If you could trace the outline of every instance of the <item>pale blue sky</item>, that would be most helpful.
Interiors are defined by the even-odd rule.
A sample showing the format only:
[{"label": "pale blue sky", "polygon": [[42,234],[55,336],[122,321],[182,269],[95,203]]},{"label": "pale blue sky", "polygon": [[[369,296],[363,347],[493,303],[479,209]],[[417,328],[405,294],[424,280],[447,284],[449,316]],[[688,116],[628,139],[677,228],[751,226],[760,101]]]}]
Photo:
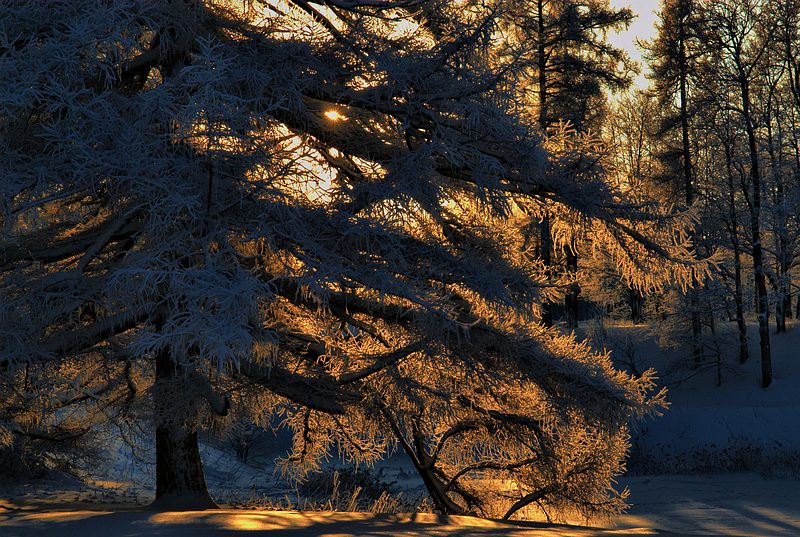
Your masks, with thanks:
[{"label": "pale blue sky", "polygon": [[[634,60],[641,61],[641,53],[635,45],[636,39],[649,39],[654,36],[655,30],[656,12],[659,6],[659,0],[610,0],[611,6],[617,8],[628,7],[638,16],[626,32],[609,34],[609,41],[616,46],[627,51]],[[640,87],[646,86],[647,82],[642,72],[637,78],[635,82]]]}]

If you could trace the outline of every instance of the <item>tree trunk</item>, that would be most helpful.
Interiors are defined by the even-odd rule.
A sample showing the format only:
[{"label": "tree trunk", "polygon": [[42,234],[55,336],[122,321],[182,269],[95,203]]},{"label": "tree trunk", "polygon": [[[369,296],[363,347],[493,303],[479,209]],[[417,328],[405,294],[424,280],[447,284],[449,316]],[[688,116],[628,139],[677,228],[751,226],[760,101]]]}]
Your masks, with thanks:
[{"label": "tree trunk", "polygon": [[747,329],[744,317],[743,304],[743,297],[742,274],[741,251],[738,232],[739,226],[736,208],[735,190],[733,177],[731,148],[729,143],[725,142],[724,147],[725,151],[728,186],[728,205],[730,226],[729,230],[734,256],[734,296],[739,345],[739,364],[745,363],[749,357],[749,353],[747,337]]},{"label": "tree trunk", "polygon": [[380,403],[379,408],[400,445],[411,461],[426,488],[435,507],[441,514],[454,515],[462,515],[467,514],[466,510],[451,499],[446,492],[444,483],[435,473],[433,461],[426,454],[419,435],[414,433],[413,447],[385,405]]},{"label": "tree trunk", "polygon": [[781,277],[779,273],[778,277],[779,279],[776,291],[778,295],[775,300],[776,333],[786,333],[786,317],[784,308],[785,304],[785,298],[782,294],[781,284],[780,281]]},{"label": "tree trunk", "polygon": [[[572,329],[578,328],[579,314],[579,300],[580,288],[576,282],[573,282],[566,293],[564,303],[567,328]],[[574,281],[578,268],[578,257],[574,241],[565,249],[566,259],[566,268],[570,276]]]},{"label": "tree trunk", "polygon": [[762,381],[762,387],[766,389],[772,382],[772,371],[769,332],[769,306],[764,266],[760,220],[761,198],[761,178],[755,128],[750,110],[749,84],[743,71],[739,73],[743,113],[748,139],[750,158],[750,176],[752,187],[752,197],[750,215],[752,242],[752,254],[756,292],[757,310],[759,329]]},{"label": "tree trunk", "polygon": [[739,350],[739,363],[744,364],[749,357],[749,354],[746,323],[744,318],[743,305],[743,297],[740,253],[737,246],[734,253],[735,273],[735,293],[736,315],[736,321],[738,330]]},{"label": "tree trunk", "polygon": [[717,385],[718,387],[722,385],[722,353],[716,334],[716,327],[713,309],[709,306],[708,310],[709,320],[709,327],[712,338],[712,344],[711,348],[715,361],[717,377]]},{"label": "tree trunk", "polygon": [[[689,134],[688,89],[688,78],[689,72],[688,59],[686,51],[686,21],[682,16],[679,20],[678,52],[679,72],[680,112],[682,147],[682,163],[686,206],[691,207],[694,202],[694,191]],[[696,366],[700,364],[703,352],[701,340],[702,328],[700,316],[699,283],[694,276],[692,282],[692,287],[689,291],[690,316],[692,339],[692,347],[693,361]],[[694,255],[698,258],[698,247],[695,233],[690,233],[694,249]]]},{"label": "tree trunk", "polygon": [[[776,333],[786,333],[786,316],[785,309],[787,292],[786,285],[789,267],[788,258],[788,240],[785,222],[785,197],[783,181],[780,169],[782,162],[782,153],[779,148],[782,142],[782,138],[779,124],[778,135],[778,148],[776,148],[771,119],[772,113],[772,94],[768,101],[767,128],[767,145],[774,185],[773,233],[775,237],[776,255],[776,271],[777,277],[774,287],[776,293],[775,306]],[[774,114],[778,116],[778,110]]]},{"label": "tree trunk", "polygon": [[[549,216],[544,216],[539,226],[540,234],[540,257],[545,268],[547,281],[551,281],[552,275],[552,240],[550,228],[550,221]],[[549,327],[553,327],[552,304],[549,300],[543,300],[541,307],[541,321],[544,326]]]},{"label": "tree trunk", "polygon": [[[800,319],[800,306],[794,311],[792,305],[792,281],[791,276],[792,254],[787,252],[787,257],[789,269],[787,272],[785,303],[784,309],[789,319],[794,318]],[[800,177],[800,140],[798,137],[797,129],[790,129],[792,137],[792,141],[794,157],[794,172],[791,180],[795,185]],[[792,111],[792,124],[796,123],[794,108]],[[798,304],[800,304],[800,296],[798,296]]]},{"label": "tree trunk", "polygon": [[161,349],[156,356],[156,388],[154,392],[156,400],[156,414],[158,422],[156,429],[156,497],[151,507],[160,510],[203,510],[217,507],[209,495],[199,451],[197,434],[191,415],[175,416],[175,406],[169,396],[180,369],[171,357],[169,349]]},{"label": "tree trunk", "polygon": [[[787,77],[793,98],[794,105],[791,109],[792,124],[796,124],[795,117],[796,112],[800,107],[800,87],[798,87],[798,73],[795,71],[797,66],[793,44],[793,36],[795,21],[790,18],[782,24],[784,31],[782,37],[785,49],[785,63],[787,70]],[[800,175],[800,141],[798,138],[797,129],[792,128],[790,131],[793,141],[794,157],[794,182]],[[791,279],[787,272],[786,290],[784,310],[788,318],[792,318],[792,314]],[[800,296],[798,296],[796,309],[794,318],[800,319]],[[790,270],[791,264],[790,256],[786,255],[788,261]],[[783,11],[788,15],[792,11]]]},{"label": "tree trunk", "polygon": [[633,288],[629,288],[628,292],[631,314],[631,320],[633,324],[637,325],[641,323],[643,319],[643,297],[641,293]]},{"label": "tree trunk", "polygon": [[[537,50],[538,84],[539,102],[539,123],[542,133],[546,136],[548,124],[547,73],[547,53],[545,40],[544,5],[544,0],[537,0],[537,27],[539,39]],[[551,262],[552,242],[549,216],[545,215],[542,219],[540,226],[540,242],[541,246],[540,253],[541,259],[547,273],[547,280],[551,279]],[[544,300],[541,306],[541,321],[544,326],[549,327],[553,326],[552,305],[549,300]]]},{"label": "tree trunk", "polygon": [[796,304],[795,317],[796,319],[800,319],[800,293],[798,293]]}]

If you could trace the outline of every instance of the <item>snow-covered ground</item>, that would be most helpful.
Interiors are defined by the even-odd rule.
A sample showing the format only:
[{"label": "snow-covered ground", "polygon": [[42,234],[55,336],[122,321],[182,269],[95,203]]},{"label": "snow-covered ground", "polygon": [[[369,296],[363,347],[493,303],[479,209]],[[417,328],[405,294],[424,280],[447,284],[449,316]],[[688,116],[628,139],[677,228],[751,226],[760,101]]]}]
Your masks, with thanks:
[{"label": "snow-covered ground", "polygon": [[536,523],[507,524],[468,517],[445,517],[428,514],[385,514],[353,513],[225,510],[175,513],[156,513],[140,511],[83,509],[45,512],[25,511],[7,514],[0,510],[0,534],[5,537],[50,536],[106,537],[111,536],[140,537],[163,536],[196,537],[204,536],[265,535],[272,537],[394,537],[402,535],[408,537],[586,537],[620,535],[683,535],[654,531],[647,528],[612,530],[574,526],[555,526]]},{"label": "snow-covered ground", "polygon": [[52,536],[104,537],[108,536],[143,537],[170,535],[191,537],[265,534],[274,537],[304,537],[311,536],[344,537],[392,537],[402,535],[412,537],[529,537],[639,535],[655,535],[800,536],[800,504],[797,500],[800,481],[781,479],[766,480],[754,474],[712,476],[656,476],[626,478],[622,482],[630,487],[635,505],[629,513],[599,527],[552,525],[537,523],[508,524],[465,517],[443,517],[427,514],[396,515],[361,513],[304,512],[249,510],[226,510],[185,513],[155,513],[123,506],[60,503],[56,505],[44,503],[13,504],[8,502],[0,503],[0,533],[3,537]]},{"label": "snow-covered ground", "polygon": [[439,518],[433,515],[401,516],[343,513],[296,512],[253,510],[226,510],[189,514],[156,514],[145,510],[149,495],[128,498],[107,494],[66,482],[23,487],[14,495],[0,499],[0,537],[11,537],[31,535],[90,537],[96,536],[205,535],[229,536],[240,530],[244,536],[258,530],[279,529],[268,534],[283,537],[314,535],[341,536],[437,535],[457,537],[477,536],[638,535],[800,536],[800,481],[792,479],[766,479],[756,473],[737,474],[632,476],[621,479],[621,484],[630,488],[633,506],[629,512],[610,521],[595,521],[590,526],[556,526],[541,524],[506,525],[462,517]]},{"label": "snow-covered ground", "polygon": [[722,323],[717,327],[721,353],[720,371],[722,384],[718,386],[718,368],[713,362],[699,371],[692,368],[685,352],[659,348],[649,328],[615,327],[607,330],[613,342],[624,347],[634,344],[636,369],[654,368],[658,371],[662,382],[669,387],[670,408],[663,416],[642,424],[634,434],[633,469],[638,473],[705,473],[725,471],[750,471],[777,477],[800,477],[800,322],[788,322],[788,332],[780,335],[771,334],[773,381],[769,388],[762,390],[757,328],[753,322],[748,327],[750,358],[745,364],[739,364],[737,358],[737,336],[734,323]]},{"label": "snow-covered ground", "polygon": [[[735,362],[736,337],[733,325],[720,325],[722,386],[717,386],[716,367],[699,373],[689,368],[677,367],[679,353],[659,348],[651,334],[638,327],[608,327],[607,337],[630,350],[637,368],[655,367],[670,390],[671,409],[662,417],[648,422],[635,433],[634,472],[620,479],[620,485],[630,487],[631,511],[612,521],[593,521],[591,526],[511,525],[460,517],[438,517],[434,515],[400,515],[244,510],[175,514],[156,514],[142,509],[152,498],[152,468],[134,462],[121,451],[114,464],[92,483],[66,479],[22,484],[0,483],[0,536],[45,535],[126,535],[251,535],[268,530],[270,536],[303,537],[308,535],[349,536],[428,535],[437,536],[664,535],[800,536],[800,323],[791,323],[787,334],[772,337],[774,382],[768,390],[761,389],[756,329],[751,325],[751,360],[742,366]],[[299,493],[275,477],[272,462],[286,440],[265,437],[255,447],[246,465],[218,447],[206,446],[203,452],[209,484],[216,497],[239,505],[280,507],[292,503]],[[394,494],[403,492],[413,506],[413,496],[423,492],[422,486],[401,454],[379,465],[377,483]]]},{"label": "snow-covered ground", "polygon": [[626,514],[616,518],[614,522],[619,530],[634,528],[656,528],[684,535],[767,536],[800,536],[800,480],[790,479],[765,478],[758,474],[743,473],[739,474],[697,475],[665,475],[625,477],[619,481],[630,488],[633,506]]}]

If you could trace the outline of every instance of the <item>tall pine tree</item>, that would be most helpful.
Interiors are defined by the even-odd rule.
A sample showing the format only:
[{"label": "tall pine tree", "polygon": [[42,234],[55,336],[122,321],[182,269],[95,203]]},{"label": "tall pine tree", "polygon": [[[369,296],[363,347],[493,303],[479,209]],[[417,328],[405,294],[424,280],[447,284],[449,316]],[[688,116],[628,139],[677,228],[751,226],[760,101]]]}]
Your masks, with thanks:
[{"label": "tall pine tree", "polygon": [[[622,30],[628,26],[634,17],[630,9],[611,9],[607,0],[593,0],[586,2],[567,0],[528,0],[512,3],[505,24],[509,35],[506,41],[510,54],[521,57],[521,68],[515,72],[521,93],[526,96],[524,113],[532,113],[544,133],[552,132],[561,123],[567,122],[579,133],[598,128],[604,112],[605,89],[620,90],[628,87],[632,79],[633,68],[625,52],[610,45],[606,40],[607,32]],[[568,287],[564,301],[565,316],[568,328],[577,327],[579,286],[574,280],[578,266],[578,252],[575,238],[563,245],[565,271],[572,280]],[[551,217],[545,214],[539,226],[539,255],[543,263],[555,272]],[[552,325],[551,303],[543,304],[543,321],[545,325]]]}]

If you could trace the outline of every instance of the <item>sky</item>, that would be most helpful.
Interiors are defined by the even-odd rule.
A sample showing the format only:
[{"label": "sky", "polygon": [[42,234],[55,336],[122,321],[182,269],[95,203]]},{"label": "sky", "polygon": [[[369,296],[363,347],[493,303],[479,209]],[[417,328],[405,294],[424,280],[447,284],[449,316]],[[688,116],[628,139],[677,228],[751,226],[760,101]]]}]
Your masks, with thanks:
[{"label": "sky", "polygon": [[[659,0],[610,0],[611,6],[617,8],[629,7],[637,17],[627,31],[608,35],[610,43],[628,52],[634,60],[641,61],[641,52],[636,45],[636,39],[647,40],[652,38],[655,33],[656,12],[659,4]],[[636,77],[635,84],[641,87],[646,87],[647,81],[643,73]]]}]

